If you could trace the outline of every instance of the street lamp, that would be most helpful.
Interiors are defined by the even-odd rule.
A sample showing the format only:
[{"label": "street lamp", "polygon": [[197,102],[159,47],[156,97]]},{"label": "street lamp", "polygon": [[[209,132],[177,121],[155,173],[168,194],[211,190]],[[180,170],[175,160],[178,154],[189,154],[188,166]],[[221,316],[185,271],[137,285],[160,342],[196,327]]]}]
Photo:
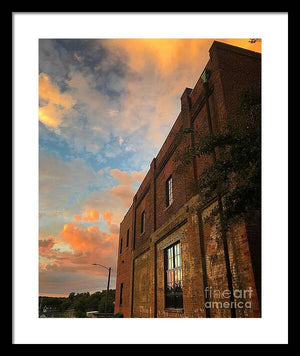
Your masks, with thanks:
[{"label": "street lamp", "polygon": [[106,297],[105,308],[105,314],[107,313],[108,299],[109,287],[110,281],[111,267],[107,267],[100,264],[94,263],[91,265],[96,265],[107,269],[108,271],[108,276],[107,291]]}]

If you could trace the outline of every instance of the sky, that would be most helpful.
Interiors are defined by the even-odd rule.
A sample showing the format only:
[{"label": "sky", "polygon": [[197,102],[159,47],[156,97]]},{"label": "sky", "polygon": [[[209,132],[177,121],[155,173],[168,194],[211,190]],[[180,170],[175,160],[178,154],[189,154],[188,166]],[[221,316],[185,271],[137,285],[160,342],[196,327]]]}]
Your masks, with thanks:
[{"label": "sky", "polygon": [[[107,270],[91,264],[98,263],[112,268],[111,288],[115,288],[119,232],[119,225],[132,202],[133,197],[149,168],[152,160],[157,154],[180,111],[180,98],[186,86],[193,89],[207,62],[213,39],[40,39],[39,44],[39,275],[39,295],[58,296],[67,296],[71,293],[93,292],[106,289],[107,281]],[[216,39],[221,41],[261,53],[261,42],[250,43],[248,39]]]}]

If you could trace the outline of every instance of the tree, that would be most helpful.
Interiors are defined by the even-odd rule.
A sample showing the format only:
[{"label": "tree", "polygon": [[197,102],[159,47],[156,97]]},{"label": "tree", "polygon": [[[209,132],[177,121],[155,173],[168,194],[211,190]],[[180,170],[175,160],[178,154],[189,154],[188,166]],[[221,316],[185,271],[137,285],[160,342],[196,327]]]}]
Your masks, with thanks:
[{"label": "tree", "polygon": [[70,293],[68,298],[72,301],[74,299],[75,295],[75,294],[76,293],[72,292]]},{"label": "tree", "polygon": [[87,307],[88,311],[93,311],[98,310],[98,306],[101,296],[101,292],[96,292],[92,294],[91,294],[88,299],[87,302]]},{"label": "tree", "polygon": [[87,305],[87,298],[89,297],[84,294],[77,294],[74,301],[73,306],[73,307],[75,310],[76,317],[81,318],[82,318],[86,317]]},{"label": "tree", "polygon": [[[105,308],[106,295],[106,291],[99,291],[92,294],[88,292],[82,293],[70,293],[68,298],[48,297],[39,297],[39,305],[42,311],[42,307],[48,307],[52,314],[55,312],[55,317],[61,317],[65,316],[66,310],[71,309],[75,309],[75,316],[79,318],[85,318],[87,311],[99,310],[100,312],[104,312]],[[107,313],[114,313],[114,306],[115,290],[110,290],[109,293],[108,304],[108,308]]]},{"label": "tree", "polygon": [[[205,170],[197,182],[195,189],[199,194],[203,202],[207,201],[219,195],[222,195],[223,207],[223,214],[224,222],[227,228],[232,223],[244,218],[249,214],[255,211],[260,211],[261,205],[261,104],[260,93],[252,89],[242,94],[240,107],[228,117],[227,122],[225,126],[209,134],[204,135],[192,129],[181,130],[183,135],[193,134],[195,138],[195,143],[194,147],[188,147],[178,158],[186,165],[190,164],[195,157],[215,154],[215,159],[211,165]],[[212,215],[218,214],[220,207],[218,206],[212,211]]]},{"label": "tree", "polygon": [[60,309],[59,310],[63,313],[68,309],[69,309],[71,305],[71,301],[69,299],[65,299],[60,306]]},{"label": "tree", "polygon": [[[115,292],[115,290],[109,290],[108,298],[107,313],[113,313],[114,311]],[[107,291],[105,290],[106,291],[102,291],[98,307],[98,311],[101,313],[103,313],[105,312],[105,308],[106,298]]]}]

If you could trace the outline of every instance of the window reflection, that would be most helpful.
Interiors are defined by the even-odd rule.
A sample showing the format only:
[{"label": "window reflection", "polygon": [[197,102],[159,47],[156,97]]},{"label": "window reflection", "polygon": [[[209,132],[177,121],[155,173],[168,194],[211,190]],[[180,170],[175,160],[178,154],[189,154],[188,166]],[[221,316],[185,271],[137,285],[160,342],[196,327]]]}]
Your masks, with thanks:
[{"label": "window reflection", "polygon": [[179,241],[165,250],[166,268],[166,275],[165,298],[165,308],[183,308],[182,285],[182,266],[180,242]]}]

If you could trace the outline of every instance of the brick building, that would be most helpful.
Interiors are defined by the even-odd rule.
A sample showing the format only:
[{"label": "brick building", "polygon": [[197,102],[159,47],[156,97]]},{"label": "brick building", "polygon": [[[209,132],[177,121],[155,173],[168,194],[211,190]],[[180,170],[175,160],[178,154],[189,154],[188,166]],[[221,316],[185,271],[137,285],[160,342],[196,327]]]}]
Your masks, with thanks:
[{"label": "brick building", "polygon": [[[260,317],[260,217],[252,219],[236,226],[232,226],[227,234],[226,247],[218,232],[218,219],[204,219],[218,202],[214,200],[200,204],[199,196],[192,190],[193,183],[212,160],[207,156],[194,159],[193,164],[185,166],[175,159],[176,153],[189,145],[193,145],[193,137],[178,140],[176,133],[182,128],[193,128],[204,134],[224,124],[226,115],[237,106],[242,92],[251,87],[260,88],[261,74],[261,54],[215,41],[209,50],[210,58],[201,76],[193,89],[186,88],[181,97],[181,110],[171,130],[134,197],[132,204],[120,225],[120,233],[115,308],[115,313],[123,313],[124,317]],[[209,78],[205,87],[208,73]]]}]

